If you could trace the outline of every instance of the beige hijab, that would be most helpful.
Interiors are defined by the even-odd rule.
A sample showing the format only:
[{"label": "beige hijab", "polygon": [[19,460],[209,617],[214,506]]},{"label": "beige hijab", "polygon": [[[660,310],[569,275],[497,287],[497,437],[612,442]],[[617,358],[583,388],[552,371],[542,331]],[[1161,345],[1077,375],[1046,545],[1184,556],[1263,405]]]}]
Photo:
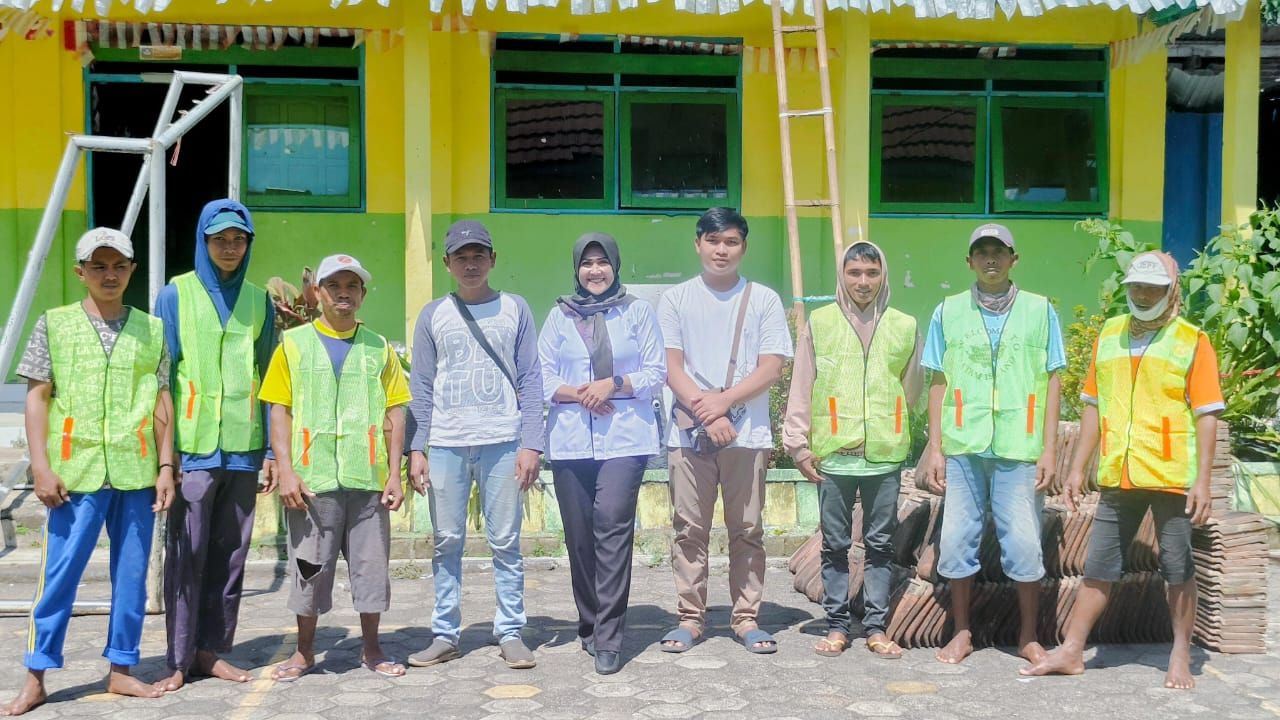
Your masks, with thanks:
[{"label": "beige hijab", "polygon": [[1179,315],[1182,301],[1180,286],[1180,274],[1176,260],[1169,254],[1159,251],[1151,251],[1142,254],[1153,256],[1161,262],[1172,281],[1168,288],[1169,300],[1164,313],[1153,321],[1142,321],[1131,315],[1129,329],[1132,336],[1137,337],[1160,330],[1168,324]]},{"label": "beige hijab", "polygon": [[[862,342],[864,353],[868,351],[876,327],[889,304],[890,292],[888,277],[887,257],[881,248],[869,241],[860,240],[846,247],[840,256],[841,260],[837,268],[836,295],[838,305]],[[882,283],[878,293],[865,309],[860,309],[846,290],[843,268],[849,257],[852,250],[861,244],[872,248],[879,254],[882,273]]]}]

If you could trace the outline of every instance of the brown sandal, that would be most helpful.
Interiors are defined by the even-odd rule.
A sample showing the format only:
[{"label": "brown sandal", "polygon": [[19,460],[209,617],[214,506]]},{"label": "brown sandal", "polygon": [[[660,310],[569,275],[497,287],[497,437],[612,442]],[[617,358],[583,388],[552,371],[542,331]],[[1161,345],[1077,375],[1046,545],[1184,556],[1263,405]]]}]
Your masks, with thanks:
[{"label": "brown sandal", "polygon": [[849,645],[848,637],[837,633],[832,634],[839,636],[839,639],[835,639],[829,636],[818,641],[814,648],[815,653],[821,656],[828,657],[839,657]]},{"label": "brown sandal", "polygon": [[886,639],[887,640],[867,640],[866,645],[869,651],[870,651],[879,658],[888,660],[893,659],[901,659],[903,652],[902,648],[894,641]]}]

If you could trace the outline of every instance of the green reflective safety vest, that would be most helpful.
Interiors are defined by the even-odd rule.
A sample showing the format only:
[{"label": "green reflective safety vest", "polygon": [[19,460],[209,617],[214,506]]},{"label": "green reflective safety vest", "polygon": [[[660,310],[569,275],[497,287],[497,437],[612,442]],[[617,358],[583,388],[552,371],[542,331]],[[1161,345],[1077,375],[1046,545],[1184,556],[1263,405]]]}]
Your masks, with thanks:
[{"label": "green reflective safety vest", "polygon": [[335,377],[333,365],[315,327],[309,324],[283,332],[282,347],[289,369],[292,397],[292,464],[299,476],[313,492],[329,492],[341,489],[383,491],[389,473],[383,426],[386,410],[386,396],[381,378],[388,359],[388,346],[385,338],[359,325],[339,376]]},{"label": "green reflective safety vest", "polygon": [[1036,462],[1044,450],[1043,419],[1048,389],[1049,302],[1045,297],[1020,290],[1006,318],[995,355],[979,308],[968,291],[945,298],[942,308],[942,323],[945,346],[943,368],[948,382],[942,411],[943,453],[948,456],[983,453],[989,449],[998,457],[1025,462]]},{"label": "green reflective safety vest", "polygon": [[52,470],[59,476],[70,493],[90,493],[101,489],[108,479],[113,489],[132,490],[154,487],[158,471],[152,420],[159,390],[157,374],[164,346],[163,324],[159,319],[132,307],[109,356],[105,353],[100,336],[79,302],[47,311],[46,318],[55,391],[49,410],[48,453]]},{"label": "green reflective safety vest", "polygon": [[266,293],[248,282],[242,285],[235,305],[224,327],[206,288],[193,271],[173,278],[179,301],[179,329],[182,351],[176,370],[175,404],[177,448],[184,453],[206,455],[216,451],[245,452],[265,448],[262,413],[257,396],[260,380],[256,359],[256,344],[266,321]]},{"label": "green reflective safety vest", "polygon": [[882,463],[901,462],[907,458],[911,445],[908,410],[901,378],[915,350],[916,320],[892,308],[887,309],[874,331],[868,352],[864,354],[861,340],[836,303],[815,310],[809,320],[815,355],[816,374],[812,393],[810,435],[811,450],[820,460],[843,448],[864,448],[863,457],[870,462]]},{"label": "green reflective safety vest", "polygon": [[1187,399],[1187,381],[1199,340],[1199,328],[1182,318],[1176,318],[1157,333],[1139,359],[1135,374],[1131,358],[1129,324],[1132,316],[1124,315],[1107,321],[1100,332],[1095,360],[1101,438],[1098,483],[1105,488],[1122,488],[1125,476],[1133,488],[1190,488],[1196,479],[1198,464],[1194,413]]}]

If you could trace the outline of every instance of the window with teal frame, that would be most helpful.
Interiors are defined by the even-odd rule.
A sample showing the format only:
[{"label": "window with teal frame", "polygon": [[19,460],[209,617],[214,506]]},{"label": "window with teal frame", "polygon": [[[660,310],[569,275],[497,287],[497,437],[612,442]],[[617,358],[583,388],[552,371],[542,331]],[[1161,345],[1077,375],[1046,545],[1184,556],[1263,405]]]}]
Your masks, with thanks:
[{"label": "window with teal frame", "polygon": [[974,47],[970,48],[880,48],[872,59],[870,166],[871,210],[877,214],[1038,215],[1084,216],[1106,214],[1108,201],[1107,85],[1108,63],[1105,49],[1075,48]]},{"label": "window with teal frame", "polygon": [[714,205],[738,206],[741,195],[740,46],[739,42],[678,39],[642,43],[610,37],[563,43],[536,37],[500,36],[493,61],[493,209],[518,210],[539,209],[585,211],[701,210]]},{"label": "window with teal frame", "polygon": [[257,207],[302,207],[357,208],[361,203],[361,182],[360,165],[362,137],[359,88],[350,86],[267,84],[245,84],[245,124],[243,148],[243,188],[247,204]]}]

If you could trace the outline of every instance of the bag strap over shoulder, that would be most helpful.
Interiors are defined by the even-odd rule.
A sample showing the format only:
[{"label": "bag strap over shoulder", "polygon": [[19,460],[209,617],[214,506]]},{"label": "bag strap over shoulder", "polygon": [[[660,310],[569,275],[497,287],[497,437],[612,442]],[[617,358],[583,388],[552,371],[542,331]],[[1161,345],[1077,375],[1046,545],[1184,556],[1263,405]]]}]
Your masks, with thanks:
[{"label": "bag strap over shoulder", "polygon": [[466,324],[471,334],[479,345],[497,366],[517,394],[519,391],[512,374],[488,340],[471,313],[465,302],[460,299],[456,292],[451,292],[450,296],[458,312]]},{"label": "bag strap over shoulder", "polygon": [[737,315],[726,379],[723,387],[726,389],[732,385],[736,370],[740,343],[743,331],[753,283],[750,281],[746,281]]}]

